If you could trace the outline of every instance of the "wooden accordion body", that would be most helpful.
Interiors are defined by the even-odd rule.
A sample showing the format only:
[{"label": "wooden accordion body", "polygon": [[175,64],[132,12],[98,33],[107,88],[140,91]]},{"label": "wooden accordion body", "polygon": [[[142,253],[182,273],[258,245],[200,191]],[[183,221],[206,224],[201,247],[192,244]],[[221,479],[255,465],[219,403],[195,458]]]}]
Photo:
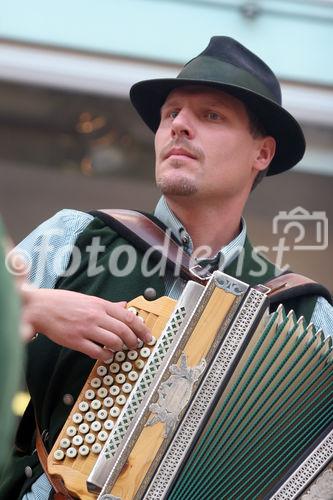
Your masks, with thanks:
[{"label": "wooden accordion body", "polygon": [[129,304],[147,324],[156,340],[154,345],[141,346],[136,350],[117,353],[106,364],[97,361],[48,458],[48,472],[60,476],[73,496],[82,500],[183,499],[311,499],[311,484],[325,476],[324,489],[330,483],[333,491],[331,463],[333,456],[333,368],[332,341],[290,312],[287,316],[281,305],[274,314],[268,314],[266,294],[220,272],[215,272],[206,287],[190,281],[177,302],[165,297],[149,303],[140,296]]}]

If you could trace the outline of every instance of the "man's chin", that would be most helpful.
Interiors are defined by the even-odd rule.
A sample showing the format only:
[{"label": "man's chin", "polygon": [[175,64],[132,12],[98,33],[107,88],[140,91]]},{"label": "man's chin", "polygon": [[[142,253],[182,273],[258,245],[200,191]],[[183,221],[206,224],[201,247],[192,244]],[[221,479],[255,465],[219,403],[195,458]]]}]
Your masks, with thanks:
[{"label": "man's chin", "polygon": [[168,179],[157,179],[156,184],[159,189],[163,195],[174,196],[189,196],[195,194],[198,190],[196,185],[195,185],[187,179],[178,179],[177,181]]}]

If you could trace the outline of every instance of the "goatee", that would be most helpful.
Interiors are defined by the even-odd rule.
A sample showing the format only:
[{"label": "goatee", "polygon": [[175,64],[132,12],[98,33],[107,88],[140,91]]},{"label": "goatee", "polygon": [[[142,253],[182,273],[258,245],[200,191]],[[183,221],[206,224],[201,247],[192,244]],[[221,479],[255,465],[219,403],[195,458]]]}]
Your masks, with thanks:
[{"label": "goatee", "polygon": [[183,179],[173,179],[163,177],[156,179],[156,185],[160,190],[162,194],[167,195],[183,196],[187,196],[195,194],[198,190],[196,185],[188,179],[184,177]]}]

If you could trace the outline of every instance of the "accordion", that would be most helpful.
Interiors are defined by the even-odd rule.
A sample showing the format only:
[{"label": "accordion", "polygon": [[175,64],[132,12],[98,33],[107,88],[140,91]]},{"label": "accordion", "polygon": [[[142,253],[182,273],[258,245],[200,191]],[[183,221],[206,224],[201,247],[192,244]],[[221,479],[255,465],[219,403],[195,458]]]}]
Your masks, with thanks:
[{"label": "accordion", "polygon": [[[73,497],[83,500],[183,499],[252,499],[333,498],[333,487],[331,463],[333,456],[333,370],[332,339],[305,322],[303,318],[297,319],[292,311],[287,314],[281,304],[274,313],[269,313],[267,294],[216,270],[205,287],[195,282],[188,282],[178,302],[165,296],[152,302],[139,297],[128,304],[146,323],[154,336],[150,345],[139,345],[137,349],[117,352],[109,361],[96,363],[48,457],[48,471],[50,475],[60,476]],[[320,488],[328,490],[323,497],[317,495]]]}]

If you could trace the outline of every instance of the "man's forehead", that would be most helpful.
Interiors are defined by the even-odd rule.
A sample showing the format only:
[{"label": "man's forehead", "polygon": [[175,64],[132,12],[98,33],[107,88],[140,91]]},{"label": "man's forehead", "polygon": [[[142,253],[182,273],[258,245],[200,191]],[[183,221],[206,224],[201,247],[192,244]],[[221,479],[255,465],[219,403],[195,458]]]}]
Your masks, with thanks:
[{"label": "man's forehead", "polygon": [[168,105],[176,102],[187,97],[194,96],[198,101],[209,102],[224,105],[229,107],[235,105],[243,105],[243,103],[237,98],[226,92],[222,90],[205,85],[191,85],[177,88],[171,91],[168,95],[162,107],[167,104]]}]

